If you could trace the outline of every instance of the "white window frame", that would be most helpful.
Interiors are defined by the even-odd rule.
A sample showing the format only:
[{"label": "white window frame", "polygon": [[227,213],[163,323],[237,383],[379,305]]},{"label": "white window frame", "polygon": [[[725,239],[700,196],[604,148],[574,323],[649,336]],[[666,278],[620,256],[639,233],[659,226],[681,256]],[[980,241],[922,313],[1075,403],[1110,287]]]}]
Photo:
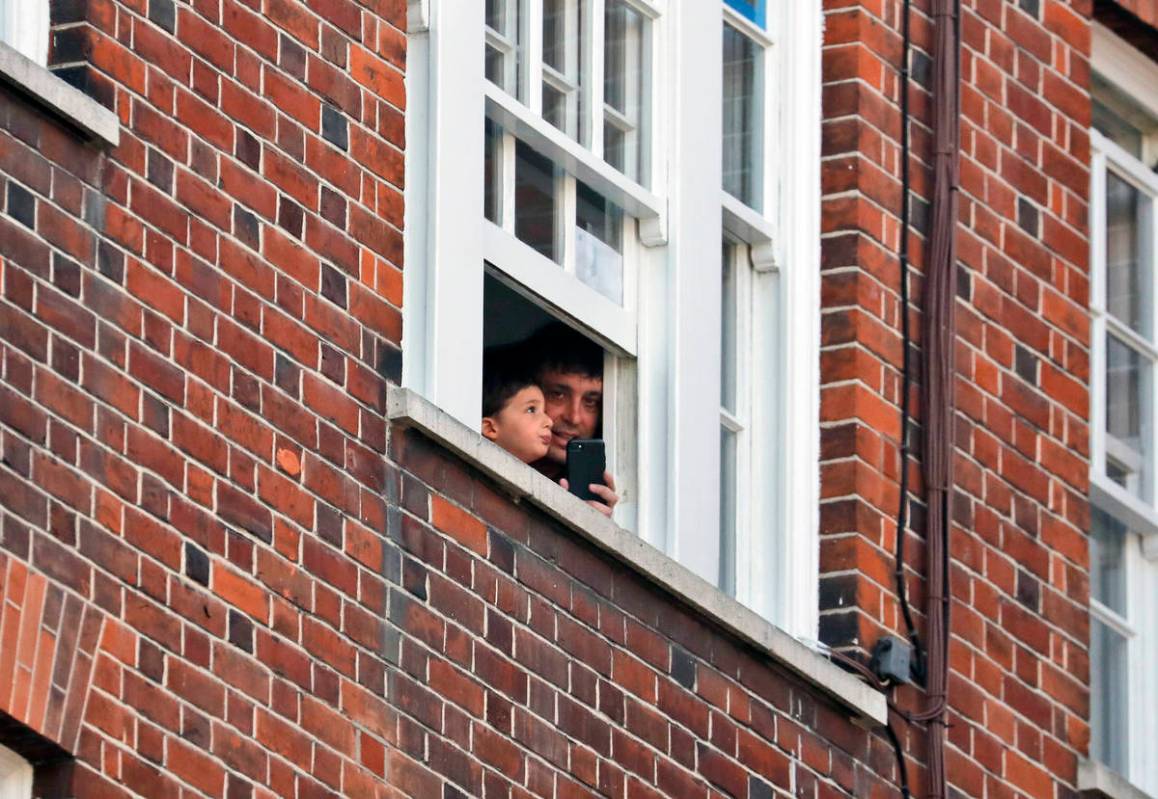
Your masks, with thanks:
[{"label": "white window frame", "polygon": [[[607,103],[604,94],[605,56],[591,52],[592,82],[589,100],[594,110],[590,139],[593,152],[603,158],[605,151],[605,126],[609,124],[624,134],[626,152],[623,174],[642,185],[649,185],[651,159],[650,135],[653,103],[649,101],[654,96],[653,73],[655,62],[655,22],[659,15],[659,7],[651,3],[641,3],[636,0],[622,0],[623,5],[635,10],[643,19],[639,54],[641,78],[636,104],[639,110],[637,118],[633,119]],[[602,0],[598,18],[592,18],[590,42],[601,41],[604,35],[606,0]],[[630,96],[626,105],[631,106]],[[629,64],[626,71],[632,72]]]},{"label": "white window frame", "polygon": [[24,758],[12,750],[0,745],[0,799],[31,799],[34,773],[31,764]]},{"label": "white window frame", "polygon": [[[764,376],[760,381],[740,382],[748,410],[746,444],[741,448],[738,484],[736,598],[797,636],[816,638],[818,618],[819,510],[819,203],[785,202],[782,198],[810,197],[819,184],[819,116],[819,93],[807,89],[813,79],[819,83],[820,26],[806,3],[786,3],[769,9],[765,30],[722,2],[722,22],[752,40],[757,49],[756,108],[761,146],[757,147],[753,164],[761,213],[721,188],[719,194],[725,239],[733,244],[741,287],[748,289],[742,316],[750,334],[740,354],[750,373]],[[790,64],[794,80],[782,80]]]},{"label": "white window frame", "polygon": [[[777,14],[770,15],[768,22],[771,30],[764,30],[725,3],[722,5],[725,24],[753,42],[757,54],[755,79],[753,89],[756,121],[758,126],[756,134],[764,139],[754,154],[752,170],[756,182],[757,206],[761,209],[771,208],[777,183],[776,158],[771,154],[769,145],[773,144],[772,135],[778,128],[778,71],[781,67],[779,50],[774,39],[774,25],[780,21]],[[734,213],[737,205],[743,208],[750,208],[743,201],[725,192],[733,202],[726,206]]]},{"label": "white window frame", "polygon": [[[582,34],[581,45],[566,54],[578,77],[574,80],[548,66],[543,59],[543,0],[508,0],[519,3],[521,62],[517,96],[496,85],[496,90],[521,106],[525,114],[488,90],[488,114],[494,115],[499,107],[531,124],[539,120],[592,156],[588,160],[603,160],[603,126],[608,117],[615,126],[643,132],[642,163],[638,164],[638,178],[623,178],[645,194],[644,186],[654,187],[657,179],[650,174],[651,153],[658,142],[649,129],[655,106],[655,92],[652,83],[656,68],[654,43],[659,35],[657,28],[669,0],[621,0],[644,18],[646,27],[641,44],[643,64],[642,107],[639,120],[629,120],[605,104],[603,95],[604,57],[602,46],[606,0],[582,0],[583,8],[579,11],[579,0],[572,0],[575,4],[566,24]],[[576,118],[573,130],[561,131],[543,119],[542,93],[545,84],[574,98]],[[579,154],[565,142],[555,142],[553,147],[571,151],[568,157]],[[556,153],[544,153],[556,160]],[[494,34],[488,29],[488,38]]]},{"label": "white window frame", "polygon": [[50,12],[48,0],[0,0],[0,39],[40,66],[46,66],[49,42]]},{"label": "white window frame", "polygon": [[[1093,346],[1091,376],[1092,411],[1091,452],[1091,492],[1095,501],[1113,515],[1127,522],[1129,528],[1158,534],[1158,508],[1108,478],[1105,473],[1106,458],[1122,447],[1111,440],[1105,430],[1107,412],[1104,380],[1107,340],[1111,333],[1117,338],[1125,341],[1154,363],[1154,371],[1158,374],[1158,347],[1109,315],[1105,293],[1106,264],[1105,191],[1107,170],[1150,197],[1153,203],[1154,222],[1151,226],[1151,236],[1158,236],[1158,178],[1132,155],[1096,130],[1091,129],[1091,282],[1090,303]],[[1145,477],[1149,484],[1142,487],[1142,494],[1154,497],[1158,488],[1154,468]],[[1158,425],[1151,424],[1150,452],[1158,453]],[[1150,313],[1158,312],[1157,302]],[[1152,282],[1158,275],[1157,270],[1151,276]],[[1158,409],[1151,409],[1152,413],[1158,416]]]},{"label": "white window frame", "polygon": [[[651,13],[650,119],[644,127],[651,164],[647,187],[628,178],[601,159],[602,120],[593,112],[588,147],[560,132],[538,114],[541,20],[523,14],[524,102],[484,79],[484,4],[446,0],[412,1],[412,17],[429,22],[429,30],[412,29],[408,61],[406,271],[403,383],[472,428],[478,428],[484,258],[505,278],[566,315],[612,351],[605,372],[605,435],[628,446],[608,455],[614,469],[633,474],[615,519],[714,585],[719,573],[719,541],[703,533],[719,526],[719,425],[720,245],[725,233],[746,246],[760,271],[776,282],[786,299],[767,336],[778,346],[782,429],[774,467],[749,471],[781,491],[776,528],[792,534],[763,538],[783,559],[744,556],[764,594],[743,600],[768,619],[797,636],[815,638],[817,623],[819,488],[820,1],[782,3],[776,23],[769,22],[775,57],[793,63],[792,80],[767,107],[765,135],[794,157],[781,164],[765,163],[765,215],[727,199],[722,189],[720,100],[701,102],[720,93],[722,5],[715,3],[631,0],[632,6]],[[484,115],[620,207],[628,218],[624,241],[625,304],[617,308],[599,295],[584,296],[562,268],[513,237],[506,215],[488,222],[483,213]],[[602,110],[602,78],[588,81],[588,108]],[[602,2],[591,2],[591,21],[603,25]],[[603,56],[589,57],[594,72],[602,71]],[[503,144],[503,162],[509,163],[511,144]]]},{"label": "white window frame", "polygon": [[[1091,228],[1091,452],[1090,493],[1092,503],[1124,524],[1127,530],[1123,543],[1126,614],[1118,614],[1091,597],[1091,616],[1121,634],[1127,639],[1128,708],[1141,710],[1131,713],[1128,722],[1127,780],[1152,795],[1158,795],[1158,719],[1152,709],[1158,706],[1158,675],[1150,666],[1158,655],[1158,627],[1143,624],[1158,617],[1158,478],[1155,474],[1158,458],[1149,470],[1142,495],[1151,498],[1147,501],[1106,477],[1105,464],[1113,445],[1106,431],[1106,348],[1110,333],[1129,342],[1149,357],[1158,358],[1158,329],[1149,342],[1109,315],[1106,297],[1106,177],[1108,170],[1152,199],[1150,234],[1152,319],[1158,324],[1158,207],[1158,178],[1144,163],[1098,131],[1091,129],[1091,183],[1090,206]],[[1158,120],[1158,65],[1096,21],[1092,27],[1092,68]],[[1152,395],[1150,453],[1158,456],[1158,396]]]},{"label": "white window frame", "polygon": [[504,28],[515,36],[496,30],[488,25],[485,30],[486,44],[500,53],[504,57],[503,78],[505,84],[514,86],[516,96],[521,95],[522,73],[521,65],[525,60],[524,40],[519,21],[519,0],[506,0]]}]

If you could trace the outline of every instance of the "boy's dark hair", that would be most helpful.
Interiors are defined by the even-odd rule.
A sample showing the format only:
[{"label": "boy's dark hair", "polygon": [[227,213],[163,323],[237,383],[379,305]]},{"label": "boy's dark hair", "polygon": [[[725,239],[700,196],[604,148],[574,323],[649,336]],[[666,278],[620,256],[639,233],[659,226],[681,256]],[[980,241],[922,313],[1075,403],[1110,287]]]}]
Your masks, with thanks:
[{"label": "boy's dark hair", "polygon": [[533,365],[524,345],[506,345],[488,348],[483,354],[483,384],[482,417],[494,417],[520,390],[536,384]]},{"label": "boy's dark hair", "polygon": [[552,322],[534,333],[526,343],[526,356],[531,372],[536,378],[546,371],[581,374],[585,377],[602,379],[603,375],[604,351],[600,346],[562,322]]}]

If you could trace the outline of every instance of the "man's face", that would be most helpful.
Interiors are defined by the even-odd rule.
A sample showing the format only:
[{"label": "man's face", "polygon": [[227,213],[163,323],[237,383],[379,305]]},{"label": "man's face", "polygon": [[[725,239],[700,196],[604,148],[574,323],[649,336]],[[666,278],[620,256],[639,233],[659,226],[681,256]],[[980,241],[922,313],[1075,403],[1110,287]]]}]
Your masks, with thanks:
[{"label": "man's face", "polygon": [[540,384],[545,397],[547,414],[553,421],[551,441],[547,457],[557,463],[566,463],[566,444],[573,438],[593,438],[599,426],[602,403],[602,377],[592,378],[579,373],[546,370],[540,376]]}]

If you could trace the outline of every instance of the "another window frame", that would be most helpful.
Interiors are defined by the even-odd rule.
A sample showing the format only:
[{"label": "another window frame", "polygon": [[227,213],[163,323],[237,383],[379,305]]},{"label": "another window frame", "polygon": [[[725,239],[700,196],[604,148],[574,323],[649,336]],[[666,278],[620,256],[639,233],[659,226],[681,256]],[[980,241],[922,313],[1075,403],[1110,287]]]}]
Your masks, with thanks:
[{"label": "another window frame", "polygon": [[[1150,213],[1151,319],[1158,325],[1158,178],[1143,162],[1091,127],[1091,181],[1090,204],[1091,234],[1091,336],[1090,501],[1124,526],[1123,553],[1125,613],[1120,615],[1091,596],[1090,609],[1093,623],[1105,624],[1127,639],[1128,707],[1153,707],[1158,700],[1158,676],[1141,666],[1158,658],[1158,629],[1144,629],[1138,622],[1158,618],[1158,479],[1152,462],[1146,489],[1136,495],[1106,476],[1106,459],[1111,448],[1106,429],[1107,344],[1110,334],[1130,341],[1152,356],[1158,356],[1158,328],[1151,332],[1149,340],[1132,332],[1110,315],[1106,294],[1106,175],[1111,172],[1152,198]],[[1158,121],[1158,65],[1100,24],[1093,23],[1092,66],[1101,78],[1143,107],[1151,117]],[[1158,795],[1158,751],[1130,745],[1126,753],[1127,773],[1121,776],[1152,795]],[[1130,742],[1158,742],[1158,722],[1150,712],[1130,713],[1126,735]],[[1149,410],[1152,421],[1148,443],[1151,457],[1158,456],[1158,396],[1152,395]],[[1099,664],[1091,663],[1091,673],[1096,673]]]},{"label": "another window frame", "polygon": [[[751,336],[745,357],[750,372],[766,376],[745,386],[749,406],[747,442],[740,459],[748,463],[748,474],[739,476],[737,547],[734,593],[740,601],[797,635],[814,638],[817,632],[819,549],[819,262],[819,203],[782,202],[783,197],[804,197],[819,187],[819,139],[809,127],[809,120],[819,120],[819,95],[801,88],[820,76],[820,47],[808,48],[819,40],[819,28],[805,3],[785,4],[759,21],[745,16],[724,0],[721,21],[752,41],[757,49],[756,106],[758,135],[764,137],[752,163],[757,190],[755,208],[720,186],[720,203],[725,240],[734,246],[749,289],[745,313]],[[793,81],[780,80],[789,64],[793,67]]]}]

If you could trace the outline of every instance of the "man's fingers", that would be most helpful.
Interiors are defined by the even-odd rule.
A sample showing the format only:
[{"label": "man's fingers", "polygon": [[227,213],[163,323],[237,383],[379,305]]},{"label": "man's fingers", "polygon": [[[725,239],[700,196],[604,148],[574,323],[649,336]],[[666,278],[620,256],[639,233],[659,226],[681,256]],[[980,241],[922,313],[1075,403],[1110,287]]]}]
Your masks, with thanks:
[{"label": "man's fingers", "polygon": [[619,501],[619,497],[614,491],[612,487],[596,484],[590,484],[589,489],[592,493],[601,498],[609,508],[613,508]]},{"label": "man's fingers", "polygon": [[588,500],[586,503],[607,517],[611,517],[612,513],[612,509],[609,505],[593,500]]},{"label": "man's fingers", "polygon": [[[589,491],[600,499],[596,500],[587,500],[588,504],[606,516],[611,517],[615,506],[620,500],[614,489],[614,482],[610,474],[605,472],[603,477],[608,485],[592,484],[588,485]],[[569,481],[565,478],[560,478],[559,485],[565,490],[569,490]]]}]

